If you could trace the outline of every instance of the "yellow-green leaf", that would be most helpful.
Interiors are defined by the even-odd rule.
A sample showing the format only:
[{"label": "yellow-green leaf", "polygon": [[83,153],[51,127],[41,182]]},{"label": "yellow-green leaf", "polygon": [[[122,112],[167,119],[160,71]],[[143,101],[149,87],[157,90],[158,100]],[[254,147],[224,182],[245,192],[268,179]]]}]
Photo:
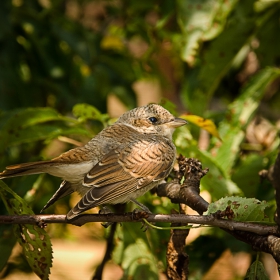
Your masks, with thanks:
[{"label": "yellow-green leaf", "polygon": [[199,116],[193,115],[183,115],[180,117],[196,125],[201,128],[205,129],[207,131],[212,135],[216,137],[220,140],[222,141],[222,139],[221,139],[216,126],[212,120],[203,118]]}]

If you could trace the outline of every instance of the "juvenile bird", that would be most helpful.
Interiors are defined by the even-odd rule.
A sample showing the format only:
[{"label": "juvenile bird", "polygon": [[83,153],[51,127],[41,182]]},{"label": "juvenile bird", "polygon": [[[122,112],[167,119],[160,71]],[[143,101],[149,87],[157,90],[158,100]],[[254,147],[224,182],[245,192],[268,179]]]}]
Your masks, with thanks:
[{"label": "juvenile bird", "polygon": [[82,212],[100,205],[124,203],[131,201],[135,203],[146,210],[145,206],[134,200],[159,184],[171,172],[176,156],[176,149],[172,141],[172,135],[175,128],[186,124],[185,120],[175,117],[160,105],[151,104],[146,106],[138,107],[125,113],[112,125],[104,129],[84,146],[72,149],[51,160],[45,161],[25,163],[9,166],[0,174],[0,179],[18,176],[45,173],[64,179],[59,188],[44,207],[42,211],[59,199],[76,191],[82,196],[81,200],[68,212],[67,219],[72,219]]}]

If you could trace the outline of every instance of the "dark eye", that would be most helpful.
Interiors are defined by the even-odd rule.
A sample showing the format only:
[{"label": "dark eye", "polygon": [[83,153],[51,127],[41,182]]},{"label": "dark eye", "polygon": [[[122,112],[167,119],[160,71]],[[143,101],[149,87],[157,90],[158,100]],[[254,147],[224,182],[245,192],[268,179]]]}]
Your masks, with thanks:
[{"label": "dark eye", "polygon": [[149,120],[153,123],[155,123],[159,120],[155,117],[150,117]]}]

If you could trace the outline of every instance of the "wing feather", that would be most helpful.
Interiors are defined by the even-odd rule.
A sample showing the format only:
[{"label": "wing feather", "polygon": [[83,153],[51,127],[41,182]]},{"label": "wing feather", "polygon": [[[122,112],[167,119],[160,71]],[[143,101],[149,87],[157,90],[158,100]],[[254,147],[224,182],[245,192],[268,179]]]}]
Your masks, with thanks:
[{"label": "wing feather", "polygon": [[152,141],[138,139],[129,144],[124,147],[119,147],[118,149],[109,151],[88,173],[84,179],[84,185],[90,187],[89,191],[85,194],[78,204],[68,213],[68,218],[72,218],[84,211],[90,208],[107,203],[112,204],[129,201],[135,193],[143,188],[148,191],[150,185],[165,178],[170,172],[173,166],[175,158],[175,146],[169,141],[162,141],[162,139],[154,139],[153,137]]}]

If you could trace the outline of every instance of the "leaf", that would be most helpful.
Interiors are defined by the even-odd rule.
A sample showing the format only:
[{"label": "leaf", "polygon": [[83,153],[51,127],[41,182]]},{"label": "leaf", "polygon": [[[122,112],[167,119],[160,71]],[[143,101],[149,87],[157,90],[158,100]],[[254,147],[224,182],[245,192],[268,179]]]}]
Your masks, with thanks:
[{"label": "leaf", "polygon": [[248,270],[244,279],[247,280],[269,280],[269,278],[266,272],[262,263],[263,262],[257,261],[256,261],[252,263]]},{"label": "leaf", "polygon": [[[257,34],[257,38],[260,43],[259,47],[255,49],[256,54],[261,67],[270,66],[275,64],[278,58],[280,46],[280,36],[275,36],[279,30],[279,18],[280,8],[279,1],[257,1],[255,5],[263,6],[264,9],[269,8],[265,15],[265,16],[269,15],[269,17],[266,17],[267,21],[263,24],[261,28]],[[270,42],[273,41],[273,44]]]},{"label": "leaf", "polygon": [[156,268],[157,264],[156,265],[155,259],[153,255],[150,251],[143,239],[137,238],[134,243],[129,245],[124,252],[122,264],[122,268],[124,269],[124,275],[123,279],[131,279],[132,276],[134,280],[135,279],[158,279],[158,272]]},{"label": "leaf", "polygon": [[106,117],[107,119],[107,115],[104,115],[96,108],[95,107],[85,103],[80,103],[82,104],[76,104],[73,108],[73,112],[74,116],[78,118],[80,122],[83,122],[89,119],[101,121],[103,123],[105,119]]},{"label": "leaf", "polygon": [[197,82],[202,83],[200,87],[205,92],[213,93],[221,79],[225,75],[229,69],[233,60],[239,51],[248,41],[248,36],[254,32],[256,15],[254,12],[254,0],[248,0],[246,1],[238,1],[233,12],[228,19],[224,29],[215,40],[211,41],[202,58],[203,63],[198,75],[198,79]]},{"label": "leaf", "polygon": [[136,228],[134,224],[130,223],[124,223],[122,227],[118,227],[117,232],[115,236],[115,246],[112,258],[116,263],[120,264],[124,271],[123,279],[152,279],[158,279],[158,275],[157,262],[155,257],[156,255],[152,252],[147,239],[146,234],[141,231],[140,227]]},{"label": "leaf", "polygon": [[200,53],[200,59],[201,63],[188,71],[184,84],[182,97],[185,105],[195,114],[202,115],[205,111],[214,93],[221,83],[222,78],[230,71],[233,61],[243,47],[248,44],[248,40],[256,31],[261,25],[256,26],[256,20],[258,16],[254,10],[254,0],[249,0],[247,1],[238,1],[234,7],[234,9],[230,15],[226,20],[226,24],[220,34],[213,40],[208,43],[207,46],[203,47]]},{"label": "leaf", "polygon": [[[14,225],[14,231],[18,241],[22,247],[25,256],[31,268],[40,278],[44,280],[49,278],[50,270],[51,265],[52,267],[52,249],[50,239],[47,233],[43,229],[36,225],[24,225],[20,224],[18,225]],[[29,207],[24,200],[15,193],[6,185],[0,180],[0,195],[10,215],[34,215],[33,211]]]},{"label": "leaf", "polygon": [[244,130],[254,115],[258,107],[268,85],[278,77],[280,76],[280,72],[278,68],[267,68],[261,71],[252,78],[243,90],[241,95],[229,106],[228,113],[224,121],[220,123],[219,132],[223,140],[222,144],[219,143],[217,146],[212,149],[211,153],[215,155],[217,161],[222,169],[227,173],[229,173],[236,160],[239,158],[240,145],[244,139],[245,135]]},{"label": "leaf", "polygon": [[[258,176],[259,171],[264,169],[268,167],[265,163],[264,156],[259,154],[253,153],[254,154],[249,154],[245,156],[240,157],[239,164],[235,166],[233,172],[232,176],[232,180],[236,183],[243,192],[245,197],[262,197],[264,199],[272,199],[274,196],[274,190],[268,182],[269,186],[266,186],[265,182],[261,182],[259,175]],[[260,196],[260,191],[262,192]]]},{"label": "leaf", "polygon": [[52,121],[59,121],[67,119],[58,114],[54,109],[48,108],[25,108],[23,109],[16,110],[9,112],[3,112],[0,116],[0,120],[1,140],[0,155],[7,146],[46,138],[48,134],[52,133],[53,130],[58,129],[54,125],[44,126],[44,123]]},{"label": "leaf", "polygon": [[[215,157],[215,160],[221,169],[227,174],[229,174],[231,169],[236,161],[240,155],[239,156],[240,149],[240,145],[244,139],[245,137],[245,132],[239,127],[238,126],[234,127],[227,125],[221,124],[219,127],[219,131],[221,136],[223,140],[223,142],[216,143],[216,146],[211,150],[211,154]],[[225,133],[223,132],[226,131]]]},{"label": "leaf", "polygon": [[232,197],[225,197],[218,200],[213,203],[209,204],[208,210],[206,211],[206,215],[212,214],[217,212],[218,210],[223,211],[228,207],[234,212],[234,220],[238,221],[259,222],[268,222],[268,218],[265,215],[264,210],[271,206],[265,201],[260,201],[254,198]]},{"label": "leaf", "polygon": [[14,228],[13,225],[1,225],[0,228],[0,250],[1,254],[0,263],[0,272],[4,268],[11,254],[13,248],[17,240],[13,233],[14,233],[13,228]]},{"label": "leaf", "polygon": [[[44,140],[50,138],[55,138],[61,135],[65,135],[74,134],[84,135],[90,137],[91,135],[88,131],[82,128],[77,127],[73,128],[62,128],[66,126],[61,125],[49,124],[38,124],[31,126],[21,130],[11,132],[13,133],[8,135],[3,134],[3,141],[6,141],[6,146],[17,145],[21,143],[28,143],[40,140]],[[0,150],[1,152],[1,147]]]},{"label": "leaf", "polygon": [[182,115],[180,117],[196,125],[201,128],[205,129],[207,131],[212,135],[216,137],[220,140],[222,141],[219,135],[219,133],[216,126],[213,121],[209,119],[205,119],[201,117],[194,115]]},{"label": "leaf", "polygon": [[207,1],[200,0],[194,1],[190,0],[184,1],[180,0],[177,1],[178,5],[178,21],[184,35],[182,53],[182,59],[188,63],[192,66],[195,64],[196,57],[203,41],[212,39],[216,37],[223,29],[226,22],[226,18],[236,4],[237,0],[231,0],[226,3],[222,1],[206,0]]},{"label": "leaf", "polygon": [[123,51],[125,50],[125,46],[122,38],[119,37],[121,36],[113,35],[106,35],[108,36],[104,36],[101,42],[101,47],[104,49],[110,49],[118,51]]},{"label": "leaf", "polygon": [[62,129],[55,125],[41,124],[37,124],[23,129],[16,130],[12,132],[8,135],[4,135],[8,137],[4,140],[7,140],[9,144],[7,145],[16,145],[22,143],[34,142],[34,141],[46,139],[52,135],[59,135],[62,133]]},{"label": "leaf", "polygon": [[258,107],[261,100],[262,99],[269,84],[279,77],[280,77],[280,72],[279,68],[267,67],[259,72],[251,78],[242,90],[241,95],[229,106],[228,113],[226,117],[229,123],[233,126],[237,125],[241,127],[246,127],[250,121]]},{"label": "leaf", "polygon": [[5,130],[14,128],[14,130],[22,129],[33,125],[50,121],[60,120],[64,120],[67,119],[68,121],[72,119],[68,118],[62,116],[55,110],[51,108],[47,107],[44,108],[29,108],[19,109],[8,112],[2,113],[0,120],[0,126],[1,130]]},{"label": "leaf", "polygon": [[159,104],[162,106],[172,114],[175,115],[177,115],[176,105],[172,102],[166,98],[162,98]]},{"label": "leaf", "polygon": [[75,134],[91,136],[88,131],[79,124],[75,119],[66,117],[60,115],[54,110],[50,108],[27,108],[18,110],[10,112],[3,112],[0,115],[1,143],[0,150],[0,154],[9,146],[14,145],[42,140],[49,138],[54,138],[62,134],[66,135]]}]

